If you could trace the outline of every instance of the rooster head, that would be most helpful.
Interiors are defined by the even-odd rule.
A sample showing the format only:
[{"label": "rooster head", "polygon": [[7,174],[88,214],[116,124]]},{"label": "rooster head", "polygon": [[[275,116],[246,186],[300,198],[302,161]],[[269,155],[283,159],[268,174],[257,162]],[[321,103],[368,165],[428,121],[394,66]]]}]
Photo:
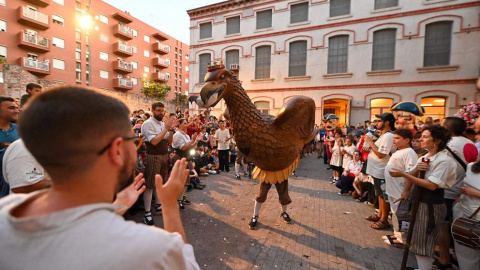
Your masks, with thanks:
[{"label": "rooster head", "polygon": [[200,91],[200,95],[195,102],[200,106],[206,108],[214,107],[216,104],[230,92],[234,90],[232,86],[238,83],[238,81],[231,71],[225,69],[222,62],[222,65],[213,66],[215,65],[209,66],[207,74],[205,76],[205,84]]}]

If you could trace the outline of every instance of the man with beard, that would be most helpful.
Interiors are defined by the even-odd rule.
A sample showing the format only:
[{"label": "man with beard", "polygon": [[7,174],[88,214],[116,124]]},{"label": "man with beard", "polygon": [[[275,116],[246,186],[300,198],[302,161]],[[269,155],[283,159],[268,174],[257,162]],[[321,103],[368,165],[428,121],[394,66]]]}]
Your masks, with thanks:
[{"label": "man with beard", "polygon": [[159,214],[162,212],[160,200],[153,191],[155,188],[155,175],[159,173],[162,177],[164,182],[168,179],[169,159],[168,154],[168,145],[172,144],[174,132],[172,128],[178,124],[178,120],[165,116],[165,107],[163,103],[159,102],[152,103],[152,110],[153,116],[146,120],[142,126],[141,131],[146,147],[145,170],[145,182],[146,190],[143,196],[145,210],[144,219],[144,223],[148,225],[154,225],[151,209],[152,196],[155,196],[155,213]]},{"label": "man with beard", "polygon": [[[124,209],[130,207],[144,189],[142,175],[137,176],[131,184],[136,161],[136,148],[133,142],[134,135],[128,118],[129,110],[121,101],[89,89],[71,86],[53,89],[43,93],[33,100],[22,114],[19,121],[19,131],[27,148],[52,178],[52,187],[46,190],[25,194],[12,194],[0,200],[0,264],[3,269],[30,269],[33,264],[36,269],[200,269],[195,260],[192,246],[188,244],[180,217],[177,199],[183,188],[188,171],[186,161],[182,160],[175,164],[168,182],[163,186],[161,175],[156,175],[156,190],[162,202],[165,230],[125,221],[121,216],[114,213],[119,208],[111,203],[115,197],[124,203]],[[116,193],[127,186],[126,190]]]}]

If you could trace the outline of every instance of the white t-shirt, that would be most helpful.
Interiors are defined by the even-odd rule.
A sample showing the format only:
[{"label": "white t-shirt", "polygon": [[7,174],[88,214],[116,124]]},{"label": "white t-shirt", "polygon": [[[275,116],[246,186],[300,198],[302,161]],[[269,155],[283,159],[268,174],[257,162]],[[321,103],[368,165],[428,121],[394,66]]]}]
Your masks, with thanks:
[{"label": "white t-shirt", "polygon": [[221,141],[217,142],[217,149],[220,150],[229,150],[230,141],[224,141],[231,137],[230,136],[229,130],[225,128],[224,130],[218,129],[215,134],[215,138],[220,140]]},{"label": "white t-shirt", "polygon": [[[430,161],[429,167],[425,174],[425,179],[438,185],[439,188],[443,188],[445,189],[449,188],[455,184],[456,168],[454,160],[447,154],[447,150],[442,150],[433,156],[428,158]],[[422,162],[422,159],[427,158],[428,154],[418,158],[417,162],[413,168],[415,168],[418,163]]]},{"label": "white t-shirt", "polygon": [[43,168],[26,148],[22,139],[18,139],[8,147],[3,158],[2,168],[5,181],[10,185],[10,194],[12,189],[32,185],[41,181],[45,178],[46,174]]},{"label": "white t-shirt", "polygon": [[342,167],[343,160],[343,156],[341,152],[343,148],[343,147],[338,146],[336,142],[332,148],[332,153],[330,161],[330,165],[341,167]]},{"label": "white t-shirt", "polygon": [[43,191],[27,194],[12,194],[0,200],[0,259],[1,269],[74,270],[87,270],[110,269],[120,270],[141,269],[200,269],[195,259],[192,245],[184,243],[180,234],[167,232],[162,229],[125,220],[120,216],[114,213],[115,206],[106,203],[90,204],[59,211],[46,215],[32,216],[25,218],[16,218],[10,215],[11,210],[33,196],[39,195]]},{"label": "white t-shirt", "polygon": [[[469,196],[465,194],[461,194],[458,206],[461,211],[464,212],[467,217],[471,216],[480,206],[480,198],[475,196]],[[474,163],[469,163],[467,166],[466,176],[463,181],[464,185],[470,186],[480,191],[480,173],[474,174],[472,171],[472,167]],[[480,213],[473,217],[480,221]]]},{"label": "white t-shirt", "polygon": [[393,132],[387,132],[378,138],[375,144],[378,148],[378,152],[386,155],[382,158],[378,157],[372,149],[368,156],[367,169],[366,173],[372,176],[379,179],[384,179],[384,175],[385,167],[387,164],[390,157],[389,154],[393,147]]},{"label": "white t-shirt", "polygon": [[343,160],[342,167],[345,168],[346,168],[350,160],[351,161],[353,159],[351,155],[358,149],[352,144],[353,145],[349,146],[345,145],[343,148],[346,152],[350,154],[350,155],[343,154]]},{"label": "white t-shirt", "polygon": [[391,177],[389,171],[394,168],[403,171],[410,171],[416,164],[418,159],[417,155],[413,149],[409,147],[404,149],[397,150],[390,158],[385,168],[384,178],[386,181],[386,194],[392,197],[396,198],[400,197],[404,187],[405,183],[405,178],[401,177]]},{"label": "white t-shirt", "polygon": [[182,131],[177,131],[173,136],[172,143],[172,147],[175,149],[180,149],[184,147],[185,145],[191,141],[190,137],[186,133]]}]

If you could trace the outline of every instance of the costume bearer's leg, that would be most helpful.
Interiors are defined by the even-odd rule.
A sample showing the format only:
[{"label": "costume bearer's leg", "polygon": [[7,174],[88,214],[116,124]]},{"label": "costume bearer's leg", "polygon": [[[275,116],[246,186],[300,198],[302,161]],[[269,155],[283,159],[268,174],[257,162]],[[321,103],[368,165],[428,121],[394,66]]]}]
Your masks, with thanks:
[{"label": "costume bearer's leg", "polygon": [[261,207],[263,203],[267,199],[267,195],[270,188],[271,188],[271,184],[269,184],[262,182],[259,186],[259,191],[255,198],[255,203],[253,216],[250,221],[249,225],[250,229],[254,229],[257,223],[258,219],[258,215]]},{"label": "costume bearer's leg", "polygon": [[275,184],[277,192],[279,197],[279,201],[281,205],[282,211],[281,215],[285,221],[285,222],[289,223],[292,221],[287,213],[287,205],[291,203],[292,201],[289,195],[288,190],[288,179],[287,179],[281,183],[277,183]]}]

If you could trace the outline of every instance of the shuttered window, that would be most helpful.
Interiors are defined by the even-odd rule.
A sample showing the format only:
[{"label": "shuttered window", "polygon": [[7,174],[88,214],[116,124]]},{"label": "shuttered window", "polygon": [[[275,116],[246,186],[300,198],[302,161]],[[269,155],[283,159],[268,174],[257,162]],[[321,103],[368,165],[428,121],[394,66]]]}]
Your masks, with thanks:
[{"label": "shuttered window", "polygon": [[306,74],[307,47],[307,42],[305,41],[296,41],[298,42],[294,42],[290,43],[289,54],[289,77],[298,76],[305,76]]},{"label": "shuttered window", "polygon": [[373,37],[373,42],[372,65],[372,71],[381,70],[390,70],[394,69],[395,59],[396,29],[387,29],[374,32]]},{"label": "shuttered window", "polygon": [[303,3],[292,5],[291,6],[290,23],[296,23],[301,22],[308,21],[308,2],[304,2],[306,3]]},{"label": "shuttered window", "polygon": [[239,64],[239,50],[230,50],[226,52],[226,67],[227,69],[231,69],[231,65],[234,64]]},{"label": "shuttered window", "polygon": [[327,70],[328,74],[343,73],[347,73],[348,61],[348,35],[340,35],[342,36],[337,36],[329,38],[328,57],[328,66]]},{"label": "shuttered window", "polygon": [[375,0],[374,7],[375,10],[380,9],[392,7],[398,6],[398,0]]},{"label": "shuttered window", "polygon": [[271,53],[271,46],[261,46],[256,48],[255,63],[255,79],[266,79],[270,78]]},{"label": "shuttered window", "polygon": [[346,15],[350,14],[350,0],[330,0],[330,17],[340,16],[342,15]]},{"label": "shuttered window", "polygon": [[200,24],[200,39],[211,38],[212,36],[212,24],[213,23],[210,22],[206,23]]},{"label": "shuttered window", "polygon": [[207,73],[207,64],[211,62],[211,55],[207,53],[208,54],[201,54],[199,57],[199,83],[204,83],[205,81],[205,76]]},{"label": "shuttered window", "polygon": [[240,33],[240,16],[236,16],[238,17],[228,18],[226,20],[226,34],[228,35],[233,34]]},{"label": "shuttered window", "polygon": [[272,10],[264,10],[266,11],[261,11],[256,13],[256,19],[257,17],[256,24],[256,29],[272,28]]},{"label": "shuttered window", "polygon": [[425,34],[424,59],[424,67],[434,66],[449,65],[450,63],[451,44],[452,32],[452,21],[443,21],[441,22],[427,24]]}]

